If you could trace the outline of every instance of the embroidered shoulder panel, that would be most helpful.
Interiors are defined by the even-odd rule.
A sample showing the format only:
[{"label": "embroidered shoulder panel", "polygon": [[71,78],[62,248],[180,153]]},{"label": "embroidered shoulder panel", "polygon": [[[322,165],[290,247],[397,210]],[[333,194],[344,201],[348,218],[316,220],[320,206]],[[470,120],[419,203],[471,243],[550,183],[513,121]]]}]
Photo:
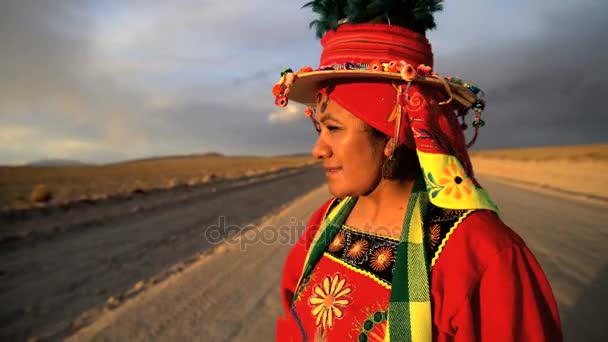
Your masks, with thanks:
[{"label": "embroidered shoulder panel", "polygon": [[431,266],[433,266],[438,258],[448,240],[453,232],[458,226],[473,210],[461,209],[447,209],[435,206],[430,204],[426,222],[425,225],[425,238],[430,258],[431,256]]}]

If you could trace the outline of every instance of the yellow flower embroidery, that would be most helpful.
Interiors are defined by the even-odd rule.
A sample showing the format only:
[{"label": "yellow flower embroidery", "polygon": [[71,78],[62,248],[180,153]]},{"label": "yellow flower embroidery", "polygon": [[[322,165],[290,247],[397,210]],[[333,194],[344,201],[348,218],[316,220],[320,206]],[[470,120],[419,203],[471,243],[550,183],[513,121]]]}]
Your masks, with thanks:
[{"label": "yellow flower embroidery", "polygon": [[329,252],[335,252],[344,247],[345,241],[344,232],[340,232],[335,235],[335,236],[328,248]]},{"label": "yellow flower embroidery", "polygon": [[342,308],[351,303],[347,298],[342,298],[351,292],[351,287],[344,287],[346,280],[344,279],[340,279],[337,274],[332,278],[326,276],[321,284],[316,286],[313,290],[313,295],[309,300],[309,304],[316,305],[312,311],[312,313],[316,318],[316,326],[322,325],[324,328],[333,326],[334,318],[341,318],[343,314]]},{"label": "yellow flower embroidery", "polygon": [[445,187],[445,194],[448,195],[453,194],[456,199],[460,199],[463,193],[466,194],[471,194],[472,190],[473,184],[469,178],[464,175],[464,170],[456,165],[456,163],[452,163],[443,169],[443,177],[439,179],[438,183]]},{"label": "yellow flower embroidery", "polygon": [[367,251],[369,244],[370,243],[366,240],[364,239],[360,239],[353,243],[353,244],[347,252],[346,255],[350,258],[356,260],[357,260],[364,256]]},{"label": "yellow flower embroidery", "polygon": [[391,264],[394,260],[393,250],[389,247],[383,246],[385,247],[378,248],[373,254],[372,259],[370,263],[372,268],[376,271],[383,271],[387,269]]}]

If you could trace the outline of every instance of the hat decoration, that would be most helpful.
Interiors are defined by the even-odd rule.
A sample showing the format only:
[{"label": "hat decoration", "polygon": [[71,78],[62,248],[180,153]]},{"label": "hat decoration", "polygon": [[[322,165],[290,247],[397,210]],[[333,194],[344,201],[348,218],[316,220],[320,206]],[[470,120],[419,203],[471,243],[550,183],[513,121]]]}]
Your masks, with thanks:
[{"label": "hat decoration", "polygon": [[[461,127],[464,131],[468,126],[464,120],[470,109],[474,111],[475,115],[472,124],[475,129],[475,133],[472,139],[466,146],[471,147],[477,139],[479,128],[485,126],[485,121],[480,118],[485,106],[484,93],[480,88],[473,84],[455,77],[442,77],[428,65],[420,64],[415,67],[402,60],[385,62],[375,61],[368,63],[358,64],[351,62],[340,64],[321,66],[315,70],[309,66],[304,66],[296,72],[289,68],[282,71],[280,79],[274,86],[272,91],[275,98],[275,106],[286,107],[289,102],[289,95],[292,87],[297,80],[305,77],[326,76],[356,78],[368,77],[373,78],[378,77],[391,80],[401,80],[406,82],[406,90],[413,84],[419,84],[428,85],[434,88],[444,89],[448,96],[447,100],[438,103],[444,105],[456,100],[462,107],[458,114],[462,121]],[[397,101],[401,106],[405,105],[408,99],[407,93],[400,86],[397,90]],[[296,97],[296,101],[310,106],[314,105],[314,94],[310,96],[300,98]],[[305,110],[306,116],[312,117],[314,110],[308,106]],[[397,117],[396,112],[389,118],[390,122]]]}]

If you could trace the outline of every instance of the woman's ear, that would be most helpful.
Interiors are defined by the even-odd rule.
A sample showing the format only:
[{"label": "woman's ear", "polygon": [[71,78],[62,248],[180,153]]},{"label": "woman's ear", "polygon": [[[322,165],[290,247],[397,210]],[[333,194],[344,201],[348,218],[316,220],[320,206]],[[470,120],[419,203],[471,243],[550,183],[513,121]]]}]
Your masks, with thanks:
[{"label": "woman's ear", "polygon": [[392,152],[393,152],[394,138],[390,137],[388,137],[390,138],[386,141],[384,151],[384,155],[387,157],[391,156]]}]

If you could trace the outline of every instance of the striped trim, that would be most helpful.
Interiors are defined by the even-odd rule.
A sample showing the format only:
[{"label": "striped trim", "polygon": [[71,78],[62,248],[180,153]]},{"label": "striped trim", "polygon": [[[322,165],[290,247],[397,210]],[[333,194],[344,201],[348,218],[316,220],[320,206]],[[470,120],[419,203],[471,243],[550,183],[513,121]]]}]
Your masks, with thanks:
[{"label": "striped trim", "polygon": [[[314,266],[323,253],[330,241],[324,241],[321,245],[320,240],[324,238],[325,239],[333,238],[332,232],[337,231],[336,227],[333,227],[332,223],[337,216],[341,214],[344,216],[343,210],[346,208],[347,214],[352,208],[356,200],[351,197],[346,197],[328,212],[319,229],[316,233],[311,244],[308,252],[305,258],[303,269],[297,284],[296,289],[300,287],[303,279],[311,273]],[[332,226],[330,231],[326,232],[331,224]],[[298,298],[293,298],[292,303],[297,299]],[[314,261],[310,262],[312,258]]]},{"label": "striped trim", "polygon": [[359,269],[339,259],[328,253],[324,253],[324,256],[337,263],[349,269],[350,270],[368,277],[380,285],[389,290],[391,289],[391,285],[379,278],[373,274],[367,271]]},{"label": "striped trim", "polygon": [[336,201],[338,201],[339,204],[339,199],[337,198],[333,198],[329,204],[326,208],[324,214],[323,214],[321,222],[326,218],[329,212],[329,211],[333,209],[334,205],[336,205]]},{"label": "striped trim", "polygon": [[397,249],[397,257],[392,284],[400,291],[391,291],[389,306],[388,323],[390,330],[390,339],[396,341],[430,342],[432,330],[431,306],[430,299],[428,258],[423,241],[423,219],[426,215],[428,207],[428,196],[424,189],[424,182],[420,178],[415,184],[408,203],[399,245]]},{"label": "striped trim", "polygon": [[469,210],[459,217],[459,218],[453,225],[442,241],[437,250],[432,260],[431,261],[431,267],[433,267],[438,259],[444,247],[451,235],[465,218],[470,214],[476,210]]}]

